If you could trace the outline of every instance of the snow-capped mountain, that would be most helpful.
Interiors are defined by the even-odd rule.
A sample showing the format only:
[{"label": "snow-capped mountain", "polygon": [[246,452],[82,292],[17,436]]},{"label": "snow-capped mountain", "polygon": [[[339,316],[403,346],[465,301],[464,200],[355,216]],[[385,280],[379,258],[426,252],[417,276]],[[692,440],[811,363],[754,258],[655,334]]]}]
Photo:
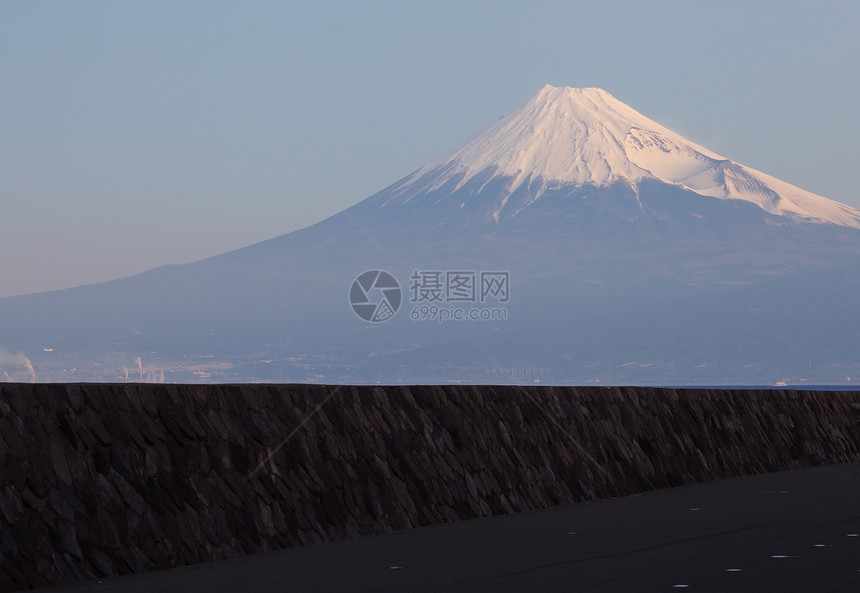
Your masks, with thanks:
[{"label": "snow-capped mountain", "polygon": [[547,85],[521,106],[504,116],[466,144],[417,171],[401,182],[392,198],[407,201],[421,194],[447,188],[454,192],[475,178],[481,178],[484,186],[495,180],[504,180],[504,189],[498,207],[492,214],[494,220],[517,213],[509,211],[507,197],[526,187],[532,200],[537,200],[548,190],[568,186],[587,186],[604,187],[623,181],[636,191],[644,180],[654,180],[684,188],[704,196],[749,201],[769,213],[798,219],[860,228],[860,211],[803,190],[728,159],[690,141],[637,112],[602,89],[555,87]]},{"label": "snow-capped mountain", "polygon": [[[170,381],[476,382],[497,383],[760,384],[778,382],[852,383],[860,374],[860,304],[860,212],[724,158],[654,122],[602,90],[546,87],[464,145],[346,210],[310,227],[193,264],[166,267],[100,285],[0,300],[0,354],[0,370],[11,378],[70,381],[157,377]],[[481,279],[481,273],[508,281],[503,298],[445,285],[449,277]],[[477,320],[439,322],[441,311],[479,312]],[[383,315],[374,307],[380,294],[389,295]]]}]

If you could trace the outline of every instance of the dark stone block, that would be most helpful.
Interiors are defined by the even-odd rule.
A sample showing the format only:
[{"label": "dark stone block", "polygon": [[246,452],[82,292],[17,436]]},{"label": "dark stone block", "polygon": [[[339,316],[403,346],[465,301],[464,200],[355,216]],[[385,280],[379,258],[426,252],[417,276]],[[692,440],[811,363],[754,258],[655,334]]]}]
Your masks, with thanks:
[{"label": "dark stone block", "polygon": [[20,416],[2,416],[0,419],[0,438],[5,444],[6,452],[5,457],[20,461],[27,459],[31,452],[31,448],[26,444],[24,436],[25,430],[23,422]]},{"label": "dark stone block", "polygon": [[103,551],[99,549],[90,550],[89,559],[97,575],[102,576],[112,576],[117,574],[115,562]]},{"label": "dark stone block", "polygon": [[128,482],[132,482],[135,478],[136,471],[134,470],[134,466],[130,462],[126,448],[122,445],[116,444],[110,448],[110,464],[111,468]]}]

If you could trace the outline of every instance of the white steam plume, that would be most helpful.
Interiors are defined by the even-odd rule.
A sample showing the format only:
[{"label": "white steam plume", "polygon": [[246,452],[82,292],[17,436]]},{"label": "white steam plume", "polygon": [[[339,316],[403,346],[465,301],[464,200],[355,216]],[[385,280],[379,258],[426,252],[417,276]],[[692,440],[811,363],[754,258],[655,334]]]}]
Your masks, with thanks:
[{"label": "white steam plume", "polygon": [[135,362],[138,366],[139,370],[139,381],[143,382],[143,372],[141,356],[140,358],[139,356],[135,358]]},{"label": "white steam plume", "polygon": [[[35,383],[37,379],[35,371],[29,358],[22,353],[11,353],[1,348],[0,349],[0,367],[24,367],[30,375],[31,379],[31,382]],[[8,380],[9,375],[5,370],[4,375]]]},{"label": "white steam plume", "polygon": [[32,383],[36,383],[36,374],[34,369],[29,359],[25,357],[25,364],[27,368],[31,375],[31,381]]},{"label": "white steam plume", "polygon": [[165,379],[165,370],[157,370],[150,368],[147,372],[146,383],[164,383]]}]

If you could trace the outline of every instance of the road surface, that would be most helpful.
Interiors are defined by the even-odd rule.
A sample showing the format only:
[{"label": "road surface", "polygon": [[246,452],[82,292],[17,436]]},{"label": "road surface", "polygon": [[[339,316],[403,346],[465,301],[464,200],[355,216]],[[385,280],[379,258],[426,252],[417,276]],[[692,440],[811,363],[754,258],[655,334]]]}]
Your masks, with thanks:
[{"label": "road surface", "polygon": [[684,590],[692,592],[860,592],[860,463],[735,479],[653,492],[630,497],[560,507],[549,510],[456,523],[208,563],[170,571],[106,579],[41,591],[76,593],[187,592],[213,593],[240,591],[261,593],[310,592],[572,592],[664,592]]}]

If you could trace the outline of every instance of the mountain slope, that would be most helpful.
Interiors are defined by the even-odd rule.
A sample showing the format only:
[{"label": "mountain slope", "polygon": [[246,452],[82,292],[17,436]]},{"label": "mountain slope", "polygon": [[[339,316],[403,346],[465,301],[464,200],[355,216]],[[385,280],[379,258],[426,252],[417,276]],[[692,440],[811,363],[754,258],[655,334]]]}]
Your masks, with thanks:
[{"label": "mountain slope", "polygon": [[[717,155],[646,118],[600,89],[546,88],[456,150],[337,215],[305,229],[192,264],[167,267],[101,285],[0,300],[0,348],[14,355],[0,358],[0,370],[13,379],[28,380],[30,371],[19,362],[28,356],[39,380],[114,380],[128,376],[179,381],[475,382],[486,383],[532,382],[579,383],[590,381],[659,384],[771,383],[783,379],[829,383],[860,375],[859,308],[855,298],[860,257],[860,212],[805,191]],[[368,323],[357,316],[349,302],[353,280],[367,270],[386,270],[402,288],[401,308],[385,323]],[[509,279],[509,298],[450,300],[441,285],[438,301],[420,300],[417,277],[504,272]],[[498,317],[440,323],[438,313],[475,310]],[[427,319],[432,304],[438,317]]]}]

